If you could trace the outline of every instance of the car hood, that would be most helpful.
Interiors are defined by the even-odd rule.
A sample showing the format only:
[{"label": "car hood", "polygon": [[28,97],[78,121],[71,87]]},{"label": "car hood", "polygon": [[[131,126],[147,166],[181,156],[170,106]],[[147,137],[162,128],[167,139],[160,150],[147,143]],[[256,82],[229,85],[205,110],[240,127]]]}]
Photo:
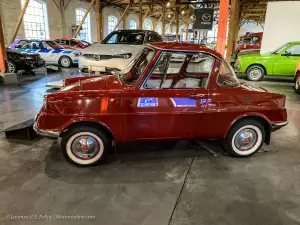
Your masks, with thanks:
[{"label": "car hood", "polygon": [[8,53],[16,54],[23,55],[30,55],[35,56],[40,54],[37,53],[29,53],[22,51],[21,51],[14,49],[7,48],[6,51]]},{"label": "car hood", "polygon": [[272,54],[270,53],[267,53],[263,54],[250,54],[240,55],[237,57],[241,59],[256,58],[268,58],[272,57]]},{"label": "car hood", "polygon": [[84,54],[103,54],[107,55],[114,54],[112,55],[121,54],[130,53],[134,55],[142,48],[142,45],[133,45],[115,44],[96,44],[83,49],[82,52]]},{"label": "car hood", "polygon": [[[108,75],[104,76],[94,76],[91,78],[84,76],[86,77],[77,77],[78,80],[76,82],[61,89],[59,92],[79,91],[86,91],[105,90],[118,90],[122,89],[122,86],[118,79],[113,75]],[[65,80],[66,83],[69,80]]]}]

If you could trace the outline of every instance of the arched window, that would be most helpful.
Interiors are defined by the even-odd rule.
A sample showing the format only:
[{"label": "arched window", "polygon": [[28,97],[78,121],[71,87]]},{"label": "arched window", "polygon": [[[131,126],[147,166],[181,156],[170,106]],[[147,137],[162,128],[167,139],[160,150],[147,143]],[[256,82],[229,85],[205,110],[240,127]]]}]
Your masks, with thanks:
[{"label": "arched window", "polygon": [[160,34],[162,34],[162,25],[160,23],[156,25],[155,31]]},{"label": "arched window", "polygon": [[147,30],[151,30],[151,26],[150,22],[146,21],[143,25],[144,25],[144,29]]},{"label": "arched window", "polygon": [[[25,33],[25,37],[31,39],[35,38],[42,39],[48,39],[49,37],[47,18],[47,14],[46,5],[45,3],[37,0],[31,0],[29,3],[23,18]],[[25,0],[22,0],[22,7],[25,3]]]},{"label": "arched window", "polygon": [[[91,37],[90,39],[90,18],[89,14],[88,14],[83,24],[82,23],[82,28],[79,33],[77,37],[79,40],[83,40],[90,41]],[[77,9],[75,10],[76,20],[76,25],[79,25],[81,22],[83,17],[86,12],[86,10],[82,9]]]},{"label": "arched window", "polygon": [[114,16],[110,15],[109,17],[108,15],[108,34],[112,32],[112,30],[113,32],[115,28],[118,23],[118,20],[116,16]]},{"label": "arched window", "polygon": [[137,29],[137,25],[136,21],[132,20],[130,20],[129,23],[129,29]]}]

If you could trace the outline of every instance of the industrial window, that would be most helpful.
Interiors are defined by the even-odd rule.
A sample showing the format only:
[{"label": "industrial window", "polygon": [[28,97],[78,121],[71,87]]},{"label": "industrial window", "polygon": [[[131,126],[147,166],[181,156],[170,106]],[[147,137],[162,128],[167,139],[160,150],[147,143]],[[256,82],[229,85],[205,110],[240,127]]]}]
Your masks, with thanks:
[{"label": "industrial window", "polygon": [[148,22],[144,22],[144,23],[143,26],[144,24],[144,29],[147,30],[151,30],[151,26],[150,22],[146,21]]},{"label": "industrial window", "polygon": [[130,20],[129,23],[129,29],[137,29],[137,25],[136,21],[132,20]]},{"label": "industrial window", "polygon": [[[81,40],[85,40],[90,41],[90,18],[89,14],[88,14],[83,24],[82,23],[82,28],[77,36],[78,39]],[[79,25],[81,22],[83,18],[85,13],[86,13],[86,10],[82,9],[77,9],[75,10],[76,18],[76,25]]]},{"label": "industrial window", "polygon": [[160,24],[158,24],[155,29],[155,30],[157,33],[162,34],[162,25]]},{"label": "industrial window", "polygon": [[108,34],[112,32],[112,30],[113,32],[115,28],[118,22],[118,21],[117,17],[111,15],[109,16],[108,17]]},{"label": "industrial window", "polygon": [[[29,3],[23,18],[24,25],[25,31],[25,37],[29,39],[35,39],[33,38],[43,39],[47,39],[49,36],[48,32],[47,15],[46,4],[43,2],[35,0],[31,0]],[[23,7],[25,3],[25,0],[21,1]]]}]

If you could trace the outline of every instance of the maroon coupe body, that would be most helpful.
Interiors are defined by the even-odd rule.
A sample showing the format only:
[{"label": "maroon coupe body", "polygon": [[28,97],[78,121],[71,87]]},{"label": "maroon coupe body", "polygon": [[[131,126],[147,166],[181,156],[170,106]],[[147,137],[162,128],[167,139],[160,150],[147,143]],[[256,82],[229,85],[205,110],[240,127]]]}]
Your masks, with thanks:
[{"label": "maroon coupe body", "polygon": [[[270,139],[270,132],[287,124],[287,115],[285,107],[285,96],[281,94],[270,93],[236,81],[231,76],[235,76],[220,54],[207,48],[191,44],[167,43],[156,43],[151,45],[146,45],[148,61],[140,63],[138,56],[126,70],[123,74],[103,76],[84,77],[65,79],[67,86],[56,93],[45,96],[44,104],[37,116],[34,126],[37,132],[45,136],[57,137],[62,136],[72,127],[81,125],[97,127],[103,131],[109,138],[117,143],[141,140],[207,139],[226,139],[231,128],[239,121],[247,119],[258,121],[264,128],[263,140],[268,143]],[[135,69],[143,63],[144,68],[139,71]],[[179,58],[183,56],[182,62],[174,59]]]}]

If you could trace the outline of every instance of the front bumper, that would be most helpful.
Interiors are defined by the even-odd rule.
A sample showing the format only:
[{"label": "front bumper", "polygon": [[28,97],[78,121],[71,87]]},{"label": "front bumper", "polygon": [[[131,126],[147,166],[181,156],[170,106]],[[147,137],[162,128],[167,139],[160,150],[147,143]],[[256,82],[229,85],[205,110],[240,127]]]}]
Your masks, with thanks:
[{"label": "front bumper", "polygon": [[278,130],[279,129],[287,125],[289,121],[287,121],[285,122],[275,123],[271,124],[271,127],[272,131]]},{"label": "front bumper", "polygon": [[60,136],[60,132],[57,132],[49,130],[44,130],[40,129],[37,127],[37,123],[35,121],[33,127],[33,128],[35,132],[39,135],[50,138],[58,138]]}]

